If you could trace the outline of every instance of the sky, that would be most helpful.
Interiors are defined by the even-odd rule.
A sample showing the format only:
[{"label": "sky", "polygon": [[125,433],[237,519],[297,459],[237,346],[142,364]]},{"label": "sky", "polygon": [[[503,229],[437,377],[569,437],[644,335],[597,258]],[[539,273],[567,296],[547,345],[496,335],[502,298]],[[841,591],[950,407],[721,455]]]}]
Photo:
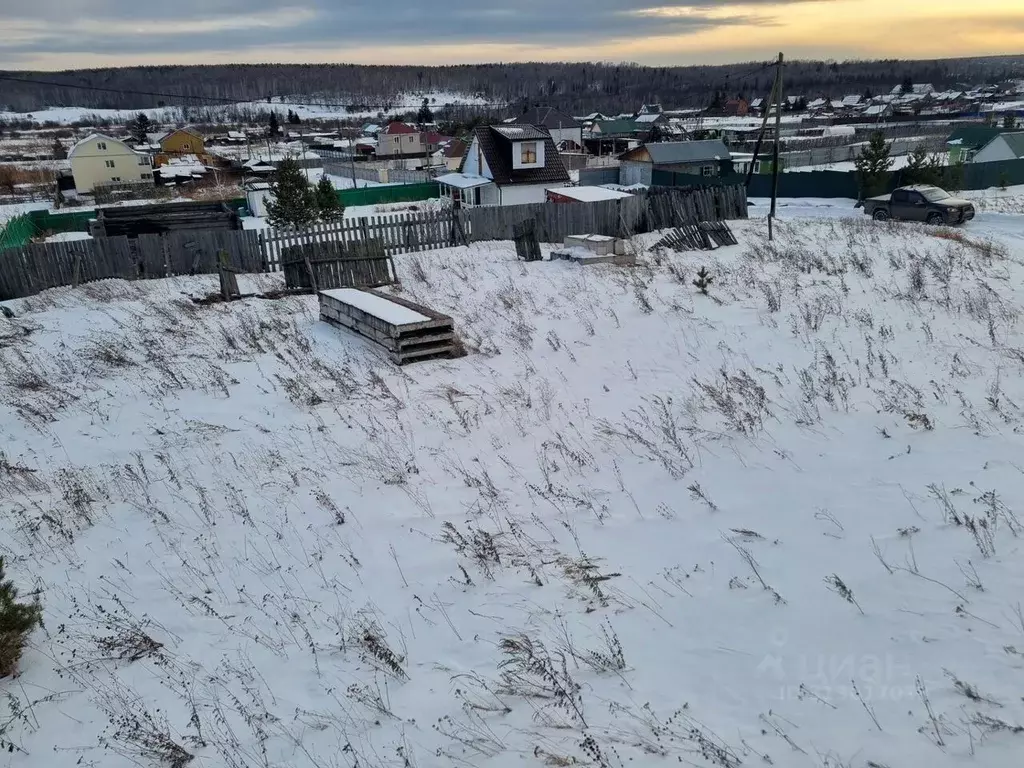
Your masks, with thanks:
[{"label": "sky", "polygon": [[683,0],[390,0],[98,0],[0,0],[0,68],[54,70],[83,67],[197,63],[324,62],[435,64],[511,61],[626,61],[656,65],[714,64],[769,59],[782,50],[789,58],[844,59],[869,58],[927,58],[1024,53],[1024,0]]}]

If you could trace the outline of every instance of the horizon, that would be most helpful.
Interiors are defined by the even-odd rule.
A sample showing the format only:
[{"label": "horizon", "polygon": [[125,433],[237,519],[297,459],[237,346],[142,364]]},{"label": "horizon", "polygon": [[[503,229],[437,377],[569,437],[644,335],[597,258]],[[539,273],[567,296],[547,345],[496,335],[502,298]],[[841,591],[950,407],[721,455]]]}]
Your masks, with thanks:
[{"label": "horizon", "polygon": [[[165,18],[154,0],[0,0],[0,19],[6,34],[0,44],[0,68],[9,71],[58,72],[71,69],[202,64],[346,64],[423,66],[564,62],[609,62],[661,67],[738,64],[774,58],[781,49],[788,59],[850,61],[884,59],[910,60],[1016,56],[1024,49],[1024,8],[1014,0],[977,0],[967,8],[950,0],[932,0],[927,5],[894,11],[890,0],[744,0],[717,2],[710,0],[566,0],[555,8],[539,0],[516,0],[499,8],[482,8],[470,3],[440,9],[410,3],[385,15],[369,0],[347,0],[343,8],[324,0],[298,0],[282,8],[273,0],[182,0],[173,20]],[[71,19],[58,27],[52,23],[54,17]]]}]

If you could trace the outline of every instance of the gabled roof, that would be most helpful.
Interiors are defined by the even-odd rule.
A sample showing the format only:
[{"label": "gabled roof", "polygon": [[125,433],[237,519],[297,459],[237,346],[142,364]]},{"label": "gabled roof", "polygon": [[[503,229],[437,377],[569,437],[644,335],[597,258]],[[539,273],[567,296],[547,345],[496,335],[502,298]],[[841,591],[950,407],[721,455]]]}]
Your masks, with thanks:
[{"label": "gabled roof", "polygon": [[999,127],[977,124],[965,124],[956,128],[947,138],[947,144],[964,147],[968,149],[979,149],[989,143],[997,136],[1007,131]]},{"label": "gabled roof", "polygon": [[[512,125],[481,126],[474,130],[474,138],[478,143],[494,182],[499,185],[560,183],[569,182],[569,176],[562,163],[557,150],[550,136],[534,126]],[[514,142],[523,140],[530,141],[543,141],[545,166],[538,168],[513,169],[512,164]],[[460,166],[460,172],[464,169],[469,153],[467,151]]]},{"label": "gabled roof", "polygon": [[405,123],[396,121],[388,124],[383,133],[389,135],[418,133],[417,129]]},{"label": "gabled roof", "polygon": [[1018,159],[1024,158],[1024,132],[1003,133],[1001,138],[1006,142],[1010,149]]},{"label": "gabled roof", "polygon": [[649,154],[653,165],[691,163],[702,162],[730,158],[730,152],[721,140],[710,140],[651,143],[622,154],[621,159],[629,159],[630,155],[635,153],[639,154],[645,150]]},{"label": "gabled roof", "polygon": [[571,129],[581,127],[579,122],[572,116],[551,106],[538,106],[529,109],[525,112],[512,118],[508,122],[519,124],[523,123],[536,126],[541,126],[551,129]]},{"label": "gabled roof", "polygon": [[542,140],[549,137],[549,134],[535,126],[526,124],[504,124],[496,126],[491,126],[492,130],[498,133],[505,138],[511,141],[533,141]]},{"label": "gabled roof", "polygon": [[162,142],[177,133],[185,133],[202,141],[204,138],[202,135],[191,129],[186,127],[171,130],[160,136],[159,141]]},{"label": "gabled roof", "polygon": [[460,139],[453,139],[443,149],[444,156],[447,158],[463,157],[465,154],[468,146],[466,142]]},{"label": "gabled roof", "polygon": [[633,134],[641,130],[647,130],[632,119],[615,119],[596,122],[594,126],[603,135],[616,135]]},{"label": "gabled roof", "polygon": [[99,139],[120,144],[131,151],[134,151],[127,143],[121,140],[99,132],[94,132],[81,139],[72,146],[68,153],[68,159],[71,159],[77,150],[84,144],[94,139]]}]

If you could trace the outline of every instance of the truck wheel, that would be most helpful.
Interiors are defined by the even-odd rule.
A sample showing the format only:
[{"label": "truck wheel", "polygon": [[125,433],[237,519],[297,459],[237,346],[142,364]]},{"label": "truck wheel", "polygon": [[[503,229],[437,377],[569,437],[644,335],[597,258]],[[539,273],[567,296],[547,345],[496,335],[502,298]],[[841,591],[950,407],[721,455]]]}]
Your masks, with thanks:
[{"label": "truck wheel", "polygon": [[890,215],[888,211],[884,209],[877,209],[872,213],[872,218],[876,221],[886,221],[890,219]]},{"label": "truck wheel", "polygon": [[936,226],[944,224],[944,217],[939,213],[932,213],[927,216],[926,223],[930,225]]}]

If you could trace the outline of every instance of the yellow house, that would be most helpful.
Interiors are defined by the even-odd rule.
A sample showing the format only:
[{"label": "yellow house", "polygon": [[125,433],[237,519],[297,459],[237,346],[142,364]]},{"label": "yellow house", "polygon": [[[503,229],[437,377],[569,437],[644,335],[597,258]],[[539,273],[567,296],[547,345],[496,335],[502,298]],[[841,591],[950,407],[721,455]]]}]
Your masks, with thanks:
[{"label": "yellow house", "polygon": [[96,187],[114,184],[154,184],[153,174],[150,156],[136,152],[123,141],[98,133],[93,133],[74,145],[68,155],[77,191],[81,193],[92,193]]},{"label": "yellow house", "polygon": [[156,166],[164,165],[172,158],[193,155],[197,157],[199,161],[205,165],[210,165],[212,161],[210,155],[205,152],[205,142],[203,136],[187,128],[181,128],[170,132],[160,139],[160,151],[156,156]]}]

